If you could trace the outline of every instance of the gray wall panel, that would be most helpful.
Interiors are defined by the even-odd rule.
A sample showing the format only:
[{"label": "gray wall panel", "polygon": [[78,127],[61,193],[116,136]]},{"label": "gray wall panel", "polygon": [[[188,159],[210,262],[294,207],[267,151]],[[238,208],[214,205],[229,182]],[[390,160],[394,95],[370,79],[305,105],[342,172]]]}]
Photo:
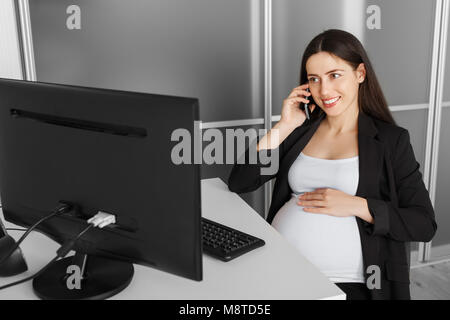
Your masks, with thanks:
[{"label": "gray wall panel", "polygon": [[450,183],[450,126],[446,124],[450,123],[450,108],[443,108],[441,121],[442,123],[440,138],[439,154],[438,161],[438,170],[436,186],[435,212],[438,225],[438,231],[432,243],[433,246],[437,246],[445,244],[450,244],[450,195],[449,197]]},{"label": "gray wall panel", "polygon": [[21,79],[23,78],[22,66],[21,63],[20,42],[18,34],[16,19],[15,9],[13,0],[4,0],[0,2],[0,77],[4,78]]},{"label": "gray wall panel", "polygon": [[429,83],[430,79],[434,23],[435,1],[423,0],[379,0],[375,1],[366,1],[367,5],[372,4],[378,5],[381,10],[381,30],[366,30],[364,45],[374,68],[389,105],[399,105],[429,103]]},{"label": "gray wall panel", "polygon": [[418,109],[420,110],[398,111],[392,113],[394,118],[398,125],[405,128],[409,131],[411,142],[414,152],[416,159],[420,165],[420,171],[423,173],[425,159],[425,155],[426,139],[427,129],[428,109]]},{"label": "gray wall panel", "polygon": [[277,0],[273,2],[273,99],[273,108],[272,115],[279,115],[281,112],[282,102],[289,94],[294,87],[298,86],[301,59],[304,50],[313,37],[326,29],[335,28],[342,29],[359,34],[361,28],[349,25],[345,18],[347,14],[353,12],[357,13],[362,11],[360,5],[353,3],[352,7],[346,5],[347,1],[341,0],[324,0],[320,1],[308,0],[299,1],[285,0]]},{"label": "gray wall panel", "polygon": [[[332,1],[319,1],[305,0],[301,1],[279,0],[274,2],[273,25],[273,57],[273,115],[281,114],[282,101],[298,83],[301,56],[308,43],[316,35],[329,28],[339,28],[353,33],[363,44],[370,58],[389,105],[400,105],[428,103],[434,17],[434,1],[424,0],[416,0],[412,6],[410,0],[401,0],[393,1],[387,0],[351,2],[346,0]],[[381,29],[369,30],[366,26],[366,20],[371,14],[365,13],[368,5],[378,5],[381,11]],[[403,23],[399,23],[399,17],[404,17]]]},{"label": "gray wall panel", "polygon": [[[435,208],[438,227],[437,233],[432,243],[432,247],[443,245],[450,245],[450,199],[449,195],[450,185],[450,127],[448,124],[450,121],[450,108],[447,107],[442,108],[441,121],[441,128],[439,144],[438,170],[437,174],[436,191]],[[445,73],[443,99],[445,101],[450,101],[450,25],[449,23],[447,34],[447,44]],[[447,249],[447,254],[450,254]]]},{"label": "gray wall panel", "polygon": [[[54,82],[193,97],[200,98],[200,113],[202,121],[218,121],[244,118],[263,117],[262,74],[262,6],[258,0],[148,0],[40,0],[30,2],[30,8],[36,60],[37,77],[39,81]],[[70,30],[66,29],[67,6],[77,4],[81,9],[81,30]]]},{"label": "gray wall panel", "polygon": [[450,43],[449,45],[450,39],[450,24],[448,25],[447,36],[447,42],[446,61],[444,79],[444,85],[443,100],[446,102],[450,102],[450,89],[448,88],[450,85]]}]

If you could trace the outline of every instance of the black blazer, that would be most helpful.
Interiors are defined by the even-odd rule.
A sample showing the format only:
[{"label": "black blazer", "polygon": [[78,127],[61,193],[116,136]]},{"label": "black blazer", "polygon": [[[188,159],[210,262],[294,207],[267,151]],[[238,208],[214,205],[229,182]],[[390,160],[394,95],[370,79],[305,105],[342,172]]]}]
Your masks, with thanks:
[{"label": "black blazer", "polygon": [[[374,225],[356,217],[361,240],[365,279],[373,275],[373,272],[366,269],[372,265],[379,266],[381,273],[381,289],[370,289],[372,299],[410,299],[409,282],[409,242],[429,242],[433,237],[437,228],[433,208],[411,145],[408,130],[379,120],[360,112],[358,118],[359,178],[359,182],[356,195],[367,199],[369,210],[374,219]],[[248,164],[249,148],[245,153],[245,163],[234,165],[229,178],[228,185],[231,191],[239,193],[254,191],[272,178],[276,178],[271,204],[267,219],[270,224],[278,211],[290,198],[292,192],[288,183],[288,171],[292,164],[309,141],[325,117],[324,113],[315,119],[306,121],[292,132],[278,147],[279,161],[279,169],[275,175],[260,175],[260,168],[269,165],[260,164],[258,155],[256,164]]]}]

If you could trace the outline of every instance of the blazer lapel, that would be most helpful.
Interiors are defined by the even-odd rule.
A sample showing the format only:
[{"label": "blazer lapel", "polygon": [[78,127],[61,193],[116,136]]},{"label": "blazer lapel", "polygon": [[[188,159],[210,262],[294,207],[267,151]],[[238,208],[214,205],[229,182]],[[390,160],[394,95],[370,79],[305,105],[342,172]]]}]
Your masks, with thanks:
[{"label": "blazer lapel", "polygon": [[[356,195],[364,198],[373,197],[379,197],[379,192],[380,174],[382,169],[384,158],[384,145],[376,138],[378,131],[372,118],[360,112],[358,119],[358,137],[359,159],[359,181]],[[363,270],[366,282],[369,275],[367,267],[371,265],[376,265],[379,263],[378,258],[380,247],[378,237],[371,236],[364,230],[371,227],[369,223],[357,217],[356,220],[358,226],[362,248],[363,264]],[[378,295],[380,290],[371,290],[373,298]]]},{"label": "blazer lapel", "polygon": [[358,136],[359,170],[359,180],[356,195],[361,197],[374,196],[378,194],[379,183],[379,174],[382,167],[384,156],[384,148],[382,143],[375,138],[378,132],[377,128],[376,128],[372,119],[367,115],[361,112],[360,111],[358,119]]}]

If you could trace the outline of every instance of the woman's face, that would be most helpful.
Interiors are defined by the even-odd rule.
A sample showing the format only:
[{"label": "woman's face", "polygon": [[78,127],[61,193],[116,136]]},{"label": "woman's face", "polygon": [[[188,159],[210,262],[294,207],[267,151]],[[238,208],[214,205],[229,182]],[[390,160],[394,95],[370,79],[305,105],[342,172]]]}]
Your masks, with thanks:
[{"label": "woman's face", "polygon": [[346,111],[353,112],[357,112],[358,108],[358,90],[360,83],[364,80],[365,74],[364,64],[361,63],[355,71],[352,66],[342,59],[327,52],[320,52],[313,55],[307,60],[306,65],[307,77],[311,94],[317,104],[327,115],[332,117],[340,115]]}]

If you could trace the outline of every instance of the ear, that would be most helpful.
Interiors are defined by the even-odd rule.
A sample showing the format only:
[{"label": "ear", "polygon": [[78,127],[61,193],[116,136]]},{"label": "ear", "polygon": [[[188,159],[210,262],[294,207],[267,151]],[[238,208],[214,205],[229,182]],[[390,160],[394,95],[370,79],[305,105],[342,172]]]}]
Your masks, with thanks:
[{"label": "ear", "polygon": [[362,83],[365,79],[366,75],[366,71],[364,63],[360,63],[356,70],[357,78],[359,83]]}]

